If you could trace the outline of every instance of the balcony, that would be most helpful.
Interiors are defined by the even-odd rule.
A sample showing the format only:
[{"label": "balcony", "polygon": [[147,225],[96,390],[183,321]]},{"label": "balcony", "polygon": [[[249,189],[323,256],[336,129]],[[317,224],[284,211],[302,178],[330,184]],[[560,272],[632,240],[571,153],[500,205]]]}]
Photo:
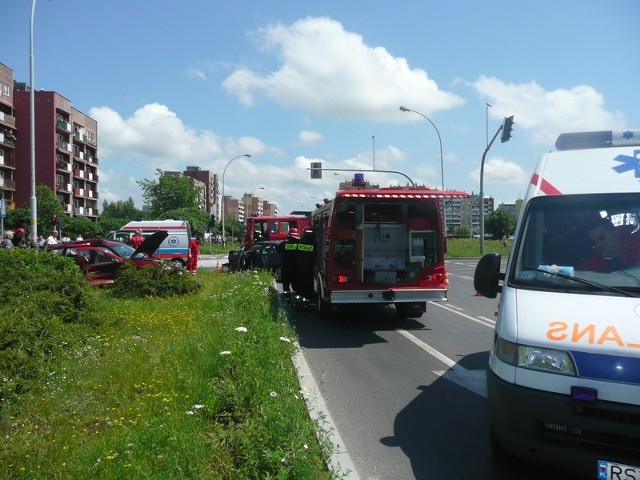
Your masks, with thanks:
[{"label": "balcony", "polygon": [[72,167],[70,163],[68,162],[58,160],[57,162],[56,160],[56,168],[59,170],[63,170],[67,172],[71,172],[72,171]]},{"label": "balcony", "polygon": [[15,128],[15,124],[16,120],[15,117],[5,113],[6,112],[0,112],[0,122],[1,122],[7,125]]},{"label": "balcony", "polygon": [[70,133],[72,130],[70,123],[64,120],[59,118],[56,122],[56,127],[59,129]]},{"label": "balcony", "polygon": [[10,190],[15,191],[15,181],[11,179],[6,179],[5,177],[3,185],[1,188],[5,190]]}]

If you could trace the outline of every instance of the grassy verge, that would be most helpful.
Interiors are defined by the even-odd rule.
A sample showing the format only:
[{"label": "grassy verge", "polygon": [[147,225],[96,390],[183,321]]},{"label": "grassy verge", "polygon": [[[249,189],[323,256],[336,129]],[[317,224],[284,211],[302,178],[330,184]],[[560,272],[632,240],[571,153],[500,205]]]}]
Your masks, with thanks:
[{"label": "grassy verge", "polygon": [[[446,257],[454,258],[473,257],[480,257],[480,240],[473,238],[468,238],[464,239],[447,239],[447,250]],[[501,241],[497,240],[485,240],[485,253],[494,252],[499,253],[505,257],[508,256],[512,246],[512,242],[509,240],[506,246],[502,245]]]},{"label": "grassy verge", "polygon": [[170,299],[118,300],[101,291],[99,317],[82,342],[51,360],[49,376],[28,397],[0,408],[0,476],[4,478],[181,479],[236,479],[241,478],[316,479],[331,478],[324,461],[331,447],[317,440],[315,426],[310,421],[290,357],[294,352],[294,333],[276,304],[271,277],[267,273],[227,275],[216,272],[200,272],[197,278],[204,286],[197,294]]}]

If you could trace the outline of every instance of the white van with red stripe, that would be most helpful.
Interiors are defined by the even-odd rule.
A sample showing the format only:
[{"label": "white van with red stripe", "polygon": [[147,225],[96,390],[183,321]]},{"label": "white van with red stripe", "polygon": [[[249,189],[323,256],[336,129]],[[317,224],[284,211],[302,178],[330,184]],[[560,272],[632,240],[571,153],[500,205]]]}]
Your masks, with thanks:
[{"label": "white van with red stripe", "polygon": [[487,379],[492,446],[498,452],[548,464],[592,478],[625,480],[640,479],[640,129],[617,132],[590,132],[561,134],[556,143],[556,150],[542,156],[533,175],[525,197],[511,253],[504,273],[500,273],[501,257],[497,254],[484,255],[476,269],[474,283],[477,292],[493,299],[501,292]]},{"label": "white van with red stripe", "polygon": [[109,240],[114,240],[129,244],[130,238],[135,234],[136,230],[140,229],[144,238],[148,237],[157,231],[163,230],[169,232],[167,237],[153,255],[154,258],[166,260],[183,267],[187,265],[189,257],[189,243],[192,234],[189,222],[182,220],[156,220],[152,221],[131,221],[116,231],[109,232],[105,238]]}]

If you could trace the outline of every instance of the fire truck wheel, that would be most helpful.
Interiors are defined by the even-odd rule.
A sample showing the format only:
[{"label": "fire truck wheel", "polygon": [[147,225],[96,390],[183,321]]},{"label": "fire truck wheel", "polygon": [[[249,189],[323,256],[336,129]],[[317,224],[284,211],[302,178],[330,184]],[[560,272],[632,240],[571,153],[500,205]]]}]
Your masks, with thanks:
[{"label": "fire truck wheel", "polygon": [[316,293],[318,313],[320,318],[326,319],[330,317],[332,313],[332,307],[331,303],[323,299],[322,294],[319,288]]},{"label": "fire truck wheel", "polygon": [[421,302],[416,303],[396,303],[396,312],[398,317],[403,318],[417,318],[421,317],[426,310],[426,305]]}]

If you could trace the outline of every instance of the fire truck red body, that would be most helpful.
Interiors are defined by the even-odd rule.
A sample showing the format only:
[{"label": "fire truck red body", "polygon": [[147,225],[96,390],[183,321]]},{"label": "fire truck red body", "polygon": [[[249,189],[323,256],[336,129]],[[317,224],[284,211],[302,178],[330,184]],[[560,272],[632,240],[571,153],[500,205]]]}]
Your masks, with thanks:
[{"label": "fire truck red body", "polygon": [[340,190],[334,199],[316,209],[311,216],[312,228],[317,238],[317,253],[315,285],[319,316],[329,316],[334,305],[358,304],[394,304],[400,317],[420,316],[426,309],[426,301],[446,300],[448,280],[444,258],[446,245],[440,204],[443,198],[468,197],[466,192],[397,187],[393,188]]},{"label": "fire truck red body", "polygon": [[249,247],[258,241],[271,240],[285,240],[292,228],[296,228],[301,234],[304,229],[310,225],[310,220],[308,216],[302,216],[290,215],[288,216],[252,216],[247,218],[245,224],[245,234],[243,240],[243,247]]}]

